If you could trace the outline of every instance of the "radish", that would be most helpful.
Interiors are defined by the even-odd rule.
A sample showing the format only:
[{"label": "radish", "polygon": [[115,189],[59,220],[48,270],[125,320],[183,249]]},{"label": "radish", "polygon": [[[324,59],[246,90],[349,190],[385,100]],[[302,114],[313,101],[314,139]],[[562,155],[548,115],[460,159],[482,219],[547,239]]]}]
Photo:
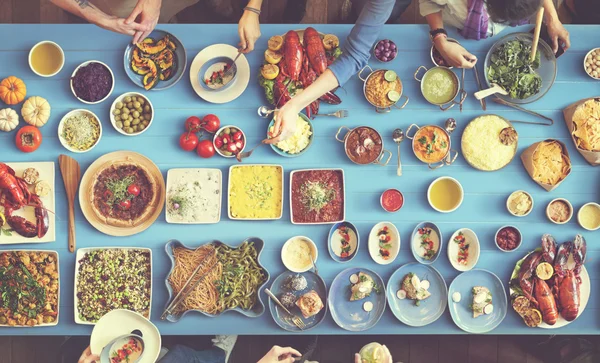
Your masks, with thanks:
[{"label": "radish", "polygon": [[373,310],[373,303],[369,301],[368,301],[363,304],[363,309],[367,312],[369,312]]},{"label": "radish", "polygon": [[406,298],[406,291],[401,289],[397,291],[397,295],[396,293],[398,299],[402,300]]}]

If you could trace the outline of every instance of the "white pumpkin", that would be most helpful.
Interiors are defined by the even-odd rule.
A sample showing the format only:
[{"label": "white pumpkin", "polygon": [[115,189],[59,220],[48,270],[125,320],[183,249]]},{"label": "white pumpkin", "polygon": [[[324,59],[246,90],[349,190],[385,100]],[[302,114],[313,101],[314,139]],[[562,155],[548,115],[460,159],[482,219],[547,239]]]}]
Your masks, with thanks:
[{"label": "white pumpkin", "polygon": [[2,131],[9,132],[15,129],[19,122],[19,118],[17,113],[13,109],[8,108],[0,110],[0,130]]},{"label": "white pumpkin", "polygon": [[50,105],[47,100],[41,97],[37,96],[33,96],[26,100],[22,107],[21,113],[23,117],[24,121],[31,125],[38,127],[44,126],[47,122],[50,116],[51,109]]}]

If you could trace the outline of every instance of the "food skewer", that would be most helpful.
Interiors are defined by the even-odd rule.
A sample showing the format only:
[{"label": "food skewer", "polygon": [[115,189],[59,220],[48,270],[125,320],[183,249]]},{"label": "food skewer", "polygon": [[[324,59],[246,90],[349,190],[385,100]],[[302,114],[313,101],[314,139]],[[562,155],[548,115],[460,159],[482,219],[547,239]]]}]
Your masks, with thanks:
[{"label": "food skewer", "polygon": [[530,58],[530,62],[534,62],[537,51],[539,40],[542,23],[543,22],[544,8],[540,7],[537,14],[536,20],[536,24],[534,32],[534,36],[531,51]]},{"label": "food skewer", "polygon": [[69,217],[68,218],[68,229],[69,233],[68,240],[68,248],[72,254],[75,250],[76,245],[75,226],[74,202],[75,194],[79,185],[81,177],[80,166],[76,160],[66,155],[62,154],[59,157],[59,164],[67,196],[68,202]]},{"label": "food skewer", "polygon": [[[200,262],[194,271],[188,279],[182,288],[161,315],[161,320],[165,320],[167,316],[172,314],[179,304],[184,301],[189,295],[205,278],[217,264],[218,260],[216,257],[216,250],[213,245],[209,246],[212,250],[210,255]],[[194,282],[194,279],[198,273],[198,272],[204,270],[200,276]],[[205,268],[208,262],[210,264],[207,269]]]}]

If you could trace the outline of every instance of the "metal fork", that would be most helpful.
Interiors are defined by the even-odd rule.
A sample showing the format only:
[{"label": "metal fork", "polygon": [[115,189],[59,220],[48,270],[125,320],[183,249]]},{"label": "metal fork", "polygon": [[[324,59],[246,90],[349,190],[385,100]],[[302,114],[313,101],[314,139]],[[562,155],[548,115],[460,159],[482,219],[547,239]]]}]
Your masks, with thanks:
[{"label": "metal fork", "polygon": [[305,330],[306,326],[302,319],[295,315],[290,312],[269,289],[265,289],[265,291],[269,297],[289,315],[292,317],[292,322],[301,330]]},{"label": "metal fork", "polygon": [[337,111],[332,113],[326,114],[317,114],[314,116],[330,116],[339,118],[343,118],[348,117],[349,113],[347,110],[339,110]]},{"label": "metal fork", "polygon": [[227,69],[224,73],[223,78],[225,78],[232,74],[233,73],[234,65],[237,60],[240,56],[242,54],[241,49],[238,49],[238,53],[236,57],[234,58],[233,62],[229,65]]},{"label": "metal fork", "polygon": [[255,149],[262,145],[264,143],[262,142],[261,142],[248,151],[238,153],[235,158],[239,161],[237,162],[242,162],[243,159],[251,156]]}]

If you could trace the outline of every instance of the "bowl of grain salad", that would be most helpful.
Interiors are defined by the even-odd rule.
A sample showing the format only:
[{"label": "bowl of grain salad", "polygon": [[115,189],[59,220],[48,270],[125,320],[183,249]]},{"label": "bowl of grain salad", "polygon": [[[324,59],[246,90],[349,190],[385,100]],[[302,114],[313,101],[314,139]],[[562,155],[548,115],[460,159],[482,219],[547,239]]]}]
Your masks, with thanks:
[{"label": "bowl of grain salad", "polygon": [[92,150],[100,141],[102,134],[102,126],[98,117],[91,111],[83,109],[77,109],[69,112],[61,119],[58,128],[58,136],[61,143],[67,150],[76,153],[83,153]]}]

